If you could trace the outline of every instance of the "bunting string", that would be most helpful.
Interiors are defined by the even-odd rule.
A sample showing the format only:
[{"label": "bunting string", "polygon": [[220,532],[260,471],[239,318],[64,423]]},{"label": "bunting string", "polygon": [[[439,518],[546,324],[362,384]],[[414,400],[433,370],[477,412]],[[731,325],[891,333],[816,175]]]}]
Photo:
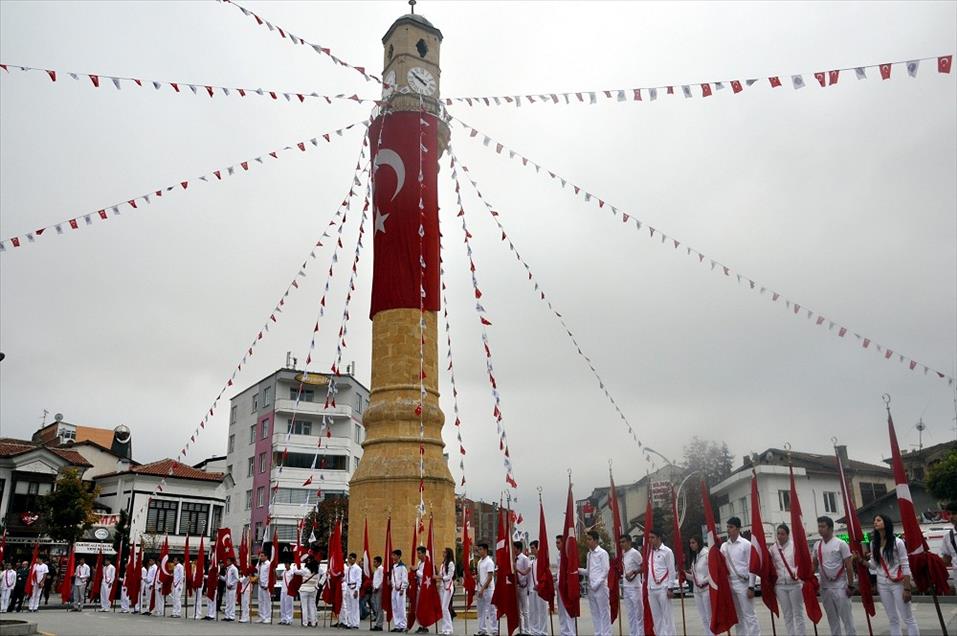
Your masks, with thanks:
[{"label": "bunting string", "polygon": [[426,510],[424,498],[425,492],[425,445],[424,404],[426,396],[425,379],[426,375],[424,356],[426,340],[425,317],[425,305],[426,291],[425,286],[426,264],[423,245],[425,234],[425,221],[423,159],[423,153],[426,149],[423,139],[423,127],[430,126],[425,119],[426,115],[423,98],[420,94],[419,98],[418,165],[418,175],[419,199],[418,203],[419,215],[418,240],[419,248],[419,285],[420,289],[419,298],[419,398],[416,410],[419,420],[419,483],[418,488],[419,496],[418,515],[420,519],[424,518]]},{"label": "bunting string", "polygon": [[309,41],[292,33],[289,29],[272,23],[254,12],[247,9],[233,0],[221,0],[222,4],[230,5],[240,10],[245,16],[253,18],[258,25],[276,33],[283,39],[295,45],[301,45],[311,48],[315,53],[329,58],[334,64],[348,68],[362,75],[365,80],[382,84],[381,79],[374,75],[367,73],[364,67],[351,64],[333,54],[331,49]]},{"label": "bunting string", "polygon": [[475,310],[480,323],[482,344],[485,356],[487,375],[494,403],[493,412],[493,418],[495,419],[500,451],[503,455],[503,462],[505,470],[505,480],[510,488],[517,490],[518,486],[513,475],[513,465],[511,461],[506,429],[501,408],[501,399],[494,373],[494,368],[487,330],[492,324],[484,307],[481,302],[482,294],[477,279],[476,268],[471,245],[472,236],[467,225],[461,193],[461,185],[454,167],[454,159],[450,170],[455,184],[455,190],[458,209],[457,215],[461,220],[462,229],[468,258],[475,304]]},{"label": "bunting string", "polygon": [[17,249],[27,244],[34,243],[45,233],[49,236],[51,228],[57,234],[63,234],[68,230],[74,231],[80,229],[81,223],[85,226],[93,225],[94,220],[106,221],[131,210],[138,210],[140,206],[147,205],[169,193],[180,190],[187,191],[189,184],[219,182],[228,177],[251,170],[257,164],[264,164],[268,161],[278,160],[281,152],[285,155],[289,153],[306,152],[309,147],[318,147],[320,141],[330,143],[333,136],[341,137],[347,131],[358,125],[364,126],[367,122],[363,121],[350,124],[342,128],[302,141],[273,150],[246,160],[207,172],[195,177],[183,179],[177,183],[156,189],[151,191],[76,217],[66,219],[50,225],[41,227],[24,235],[14,236],[0,241],[0,253],[7,251],[7,245]]},{"label": "bunting string", "polygon": [[[253,356],[258,345],[270,332],[270,324],[277,324],[285,307],[286,301],[292,291],[301,288],[300,280],[305,278],[309,264],[316,259],[318,249],[324,246],[323,241],[331,237],[329,230],[338,223],[344,223],[346,205],[344,201],[330,219],[323,233],[300,265],[297,272],[282,294],[258,332],[247,347],[240,360],[223,385],[218,394],[204,414],[199,423],[177,455],[176,462],[184,460],[192,447],[206,429],[209,420],[213,417],[221,399],[227,390],[234,385],[235,380],[247,365],[249,359]],[[135,523],[140,514],[145,510],[151,498],[163,492],[167,478],[175,472],[172,464],[166,475],[158,483],[149,496],[132,517],[131,523]],[[358,170],[353,175],[353,181],[358,177]],[[354,192],[350,189],[349,199],[354,196]]]},{"label": "bunting string", "polygon": [[224,97],[244,98],[248,96],[266,97],[278,102],[281,98],[288,102],[303,103],[307,100],[323,100],[328,104],[332,104],[334,100],[352,101],[358,103],[378,103],[375,99],[361,98],[357,95],[335,94],[320,94],[316,92],[285,91],[277,89],[225,86],[212,84],[150,79],[57,70],[13,64],[0,64],[0,69],[8,72],[0,77],[11,74],[10,69],[15,69],[20,71],[44,74],[54,83],[65,77],[84,83],[89,79],[89,85],[98,89],[109,83],[121,91],[123,86],[147,89],[151,87],[157,92],[163,92],[186,95],[188,90],[193,95],[206,94],[210,99],[217,95]]},{"label": "bunting string", "polygon": [[558,321],[578,354],[585,362],[605,396],[624,424],[628,433],[639,446],[643,446],[630,422],[608,390],[605,381],[598,372],[592,360],[582,349],[576,337],[567,324],[564,317],[555,307],[540,285],[527,262],[521,255],[500,221],[500,215],[480,189],[477,181],[473,178],[469,169],[457,156],[451,148],[449,150],[452,163],[453,178],[457,178],[456,172],[459,167],[462,173],[470,183],[476,196],[482,201],[501,234],[501,241],[506,242],[510,251],[525,270],[529,281],[533,286],[537,297],[545,304],[549,311]]},{"label": "bunting string", "polygon": [[[469,106],[513,106],[517,108],[524,104],[596,104],[600,102],[629,102],[656,101],[659,96],[676,97],[679,93],[685,98],[706,98],[726,89],[731,94],[737,94],[754,86],[764,86],[764,82],[753,76],[747,79],[728,79],[717,81],[686,83],[674,83],[657,86],[549,93],[469,97],[454,97],[442,99],[445,105],[462,104]],[[773,89],[789,84],[796,90],[815,83],[822,88],[830,88],[838,83],[842,73],[853,73],[857,81],[879,77],[884,81],[904,75],[916,79],[922,62],[935,61],[938,74],[950,74],[953,54],[939,56],[918,58],[860,66],[855,66],[808,72],[773,75],[766,77],[767,87]]]},{"label": "bunting string", "polygon": [[442,257],[443,251],[440,231],[440,272],[444,325],[447,342],[447,367],[450,377],[450,384],[452,393],[453,411],[455,418],[454,423],[457,441],[459,445],[459,466],[462,476],[460,485],[464,488],[466,484],[466,476],[464,460],[466,452],[462,436],[462,426],[454,367],[450,325],[446,290],[444,265]]},{"label": "bunting string", "polygon": [[697,258],[699,264],[709,263],[710,271],[720,271],[725,277],[730,278],[776,303],[782,301],[787,310],[795,316],[802,317],[820,327],[826,327],[826,331],[844,339],[849,333],[866,349],[874,348],[886,360],[893,360],[906,365],[909,370],[914,371],[920,368],[925,376],[935,375],[949,386],[954,386],[954,377],[950,375],[878,342],[867,336],[811,308],[805,304],[797,302],[770,287],[707,255],[641,220],[631,212],[611,204],[602,198],[481,132],[453,116],[452,120],[467,131],[470,138],[482,137],[482,146],[491,149],[493,142],[495,153],[521,162],[523,167],[531,166],[537,174],[545,173],[551,180],[559,182],[562,190],[570,189],[575,196],[600,209],[606,209],[614,216],[621,214],[621,221],[625,224],[633,224],[635,230],[647,229],[649,240],[657,240],[662,245],[670,245],[675,252],[683,252],[686,256]]}]

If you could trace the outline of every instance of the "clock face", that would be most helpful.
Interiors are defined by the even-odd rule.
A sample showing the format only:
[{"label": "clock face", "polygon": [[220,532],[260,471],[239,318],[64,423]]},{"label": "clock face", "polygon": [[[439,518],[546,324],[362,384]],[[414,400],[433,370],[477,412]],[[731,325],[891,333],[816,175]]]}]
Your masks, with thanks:
[{"label": "clock face", "polygon": [[396,85],[396,75],[394,70],[390,70],[388,74],[384,77],[383,97],[386,98],[390,97],[395,91]]},{"label": "clock face", "polygon": [[414,91],[422,95],[431,96],[435,94],[437,87],[437,82],[431,73],[425,69],[420,67],[414,67],[409,70],[407,77],[409,87]]}]

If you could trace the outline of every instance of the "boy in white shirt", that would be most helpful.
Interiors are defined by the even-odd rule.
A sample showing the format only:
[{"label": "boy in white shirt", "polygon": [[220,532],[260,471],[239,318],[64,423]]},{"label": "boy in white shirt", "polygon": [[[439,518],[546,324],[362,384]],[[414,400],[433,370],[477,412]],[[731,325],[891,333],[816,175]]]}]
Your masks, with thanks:
[{"label": "boy in white shirt", "polygon": [[833,535],[834,522],[832,518],[822,515],[818,520],[818,529],[822,538],[817,543],[812,553],[815,566],[820,575],[821,587],[820,591],[821,601],[827,617],[831,634],[835,636],[857,636],[851,611],[850,597],[854,589],[853,567],[851,567],[851,554],[848,544]]}]

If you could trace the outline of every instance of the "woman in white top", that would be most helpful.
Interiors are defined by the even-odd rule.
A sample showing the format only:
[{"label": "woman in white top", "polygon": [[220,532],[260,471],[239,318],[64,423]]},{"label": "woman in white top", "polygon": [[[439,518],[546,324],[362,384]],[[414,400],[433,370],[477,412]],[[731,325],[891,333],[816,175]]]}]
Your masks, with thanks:
[{"label": "woman in white top", "polygon": [[703,545],[699,536],[694,536],[689,539],[689,549],[692,557],[691,561],[692,565],[690,569],[686,571],[686,578],[692,581],[695,603],[702,623],[704,636],[713,636],[710,626],[711,620],[710,581],[708,562],[709,548]]},{"label": "woman in white top", "polygon": [[299,593],[301,605],[302,619],[302,624],[307,627],[313,627],[318,625],[317,612],[317,592],[319,580],[319,567],[317,562],[311,557],[307,557],[303,567],[297,571],[302,577],[302,582],[299,588]]},{"label": "woman in white top", "polygon": [[452,635],[452,621],[450,607],[454,591],[455,577],[455,569],[454,554],[451,548],[444,548],[443,561],[439,574],[439,578],[441,582],[440,592],[442,607],[442,617],[439,629],[439,633],[445,635]]},{"label": "woman in white top", "polygon": [[876,571],[878,592],[889,620],[889,635],[894,636],[901,636],[901,622],[906,625],[908,636],[919,636],[919,629],[911,608],[911,574],[906,547],[903,541],[894,535],[892,521],[888,516],[880,514],[875,517],[870,543],[870,567]]}]

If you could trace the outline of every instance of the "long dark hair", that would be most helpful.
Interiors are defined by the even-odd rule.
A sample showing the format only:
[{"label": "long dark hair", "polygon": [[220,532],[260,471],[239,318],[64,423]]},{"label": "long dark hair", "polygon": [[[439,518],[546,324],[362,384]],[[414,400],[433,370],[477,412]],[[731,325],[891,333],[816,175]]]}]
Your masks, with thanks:
[{"label": "long dark hair", "polygon": [[896,538],[894,534],[892,521],[886,514],[879,514],[875,516],[882,519],[884,527],[884,536],[886,539],[886,543],[882,548],[880,532],[875,528],[871,535],[871,552],[876,556],[882,555],[885,563],[890,564],[895,558]]},{"label": "long dark hair", "polygon": [[443,563],[446,567],[450,563],[454,563],[454,553],[452,549],[448,547],[444,549],[444,556]]}]

